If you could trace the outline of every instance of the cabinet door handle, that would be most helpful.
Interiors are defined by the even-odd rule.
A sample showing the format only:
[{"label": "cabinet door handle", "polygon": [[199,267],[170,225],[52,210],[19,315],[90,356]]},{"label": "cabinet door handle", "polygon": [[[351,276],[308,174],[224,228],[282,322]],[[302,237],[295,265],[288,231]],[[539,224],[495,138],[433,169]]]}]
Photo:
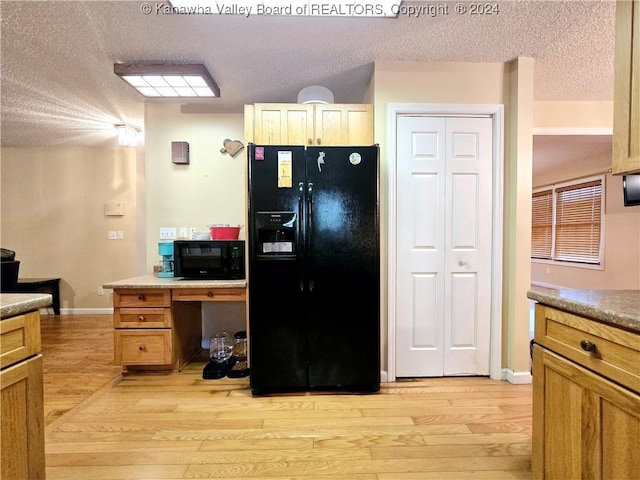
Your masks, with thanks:
[{"label": "cabinet door handle", "polygon": [[308,138],[308,144],[311,145],[313,144],[313,142],[312,138]]},{"label": "cabinet door handle", "polygon": [[590,341],[586,340],[582,340],[580,343],[581,348],[585,351],[588,352],[594,352],[596,349],[596,344]]},{"label": "cabinet door handle", "polygon": [[317,144],[320,145],[321,143],[321,139],[319,138],[317,138]]}]

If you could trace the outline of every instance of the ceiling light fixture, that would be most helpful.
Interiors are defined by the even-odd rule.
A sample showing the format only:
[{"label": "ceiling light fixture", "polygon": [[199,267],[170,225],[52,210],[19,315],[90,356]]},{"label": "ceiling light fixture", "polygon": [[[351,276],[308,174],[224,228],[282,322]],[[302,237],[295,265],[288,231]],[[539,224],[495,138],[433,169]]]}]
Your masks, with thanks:
[{"label": "ceiling light fixture", "polygon": [[118,143],[123,146],[133,147],[137,146],[137,137],[140,130],[139,128],[128,124],[116,124],[115,127],[117,131],[118,135]]},{"label": "ceiling light fixture", "polygon": [[298,94],[298,103],[303,104],[330,104],[334,103],[334,96],[330,89],[323,86],[315,85],[314,85],[303,88]]},{"label": "ceiling light fixture", "polygon": [[114,72],[133,87],[145,97],[166,98],[178,97],[183,98],[187,97],[196,98],[211,98],[220,96],[220,89],[203,64],[168,64],[120,63],[114,65]]}]

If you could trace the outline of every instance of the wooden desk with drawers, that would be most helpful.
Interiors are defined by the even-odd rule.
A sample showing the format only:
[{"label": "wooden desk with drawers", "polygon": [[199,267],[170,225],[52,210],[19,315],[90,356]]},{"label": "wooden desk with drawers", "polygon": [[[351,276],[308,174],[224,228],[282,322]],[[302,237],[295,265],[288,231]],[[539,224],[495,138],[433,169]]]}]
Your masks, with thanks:
[{"label": "wooden desk with drawers", "polygon": [[175,278],[160,278],[150,275],[109,283],[102,286],[107,289],[113,289],[114,323],[114,351],[115,361],[123,366],[123,372],[142,370],[181,370],[201,349],[202,328],[201,323],[201,302],[246,302],[246,280],[187,280]]}]

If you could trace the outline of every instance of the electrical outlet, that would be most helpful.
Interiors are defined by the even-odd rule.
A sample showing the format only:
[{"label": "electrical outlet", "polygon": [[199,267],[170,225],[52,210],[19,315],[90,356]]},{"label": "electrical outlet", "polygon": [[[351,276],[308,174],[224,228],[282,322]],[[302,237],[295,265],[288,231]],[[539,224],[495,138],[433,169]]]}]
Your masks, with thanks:
[{"label": "electrical outlet", "polygon": [[117,238],[117,232],[115,231],[108,231],[108,239],[111,240],[116,240]]},{"label": "electrical outlet", "polygon": [[97,291],[97,295],[102,296],[104,295],[104,290],[102,286],[98,286]]},{"label": "electrical outlet", "polygon": [[124,239],[124,235],[123,231],[119,230],[118,232],[117,230],[117,239],[121,240]]},{"label": "electrical outlet", "polygon": [[174,227],[160,227],[160,240],[169,240],[176,239],[177,231],[178,230]]},{"label": "electrical outlet", "polygon": [[193,240],[195,236],[195,232],[198,230],[194,227],[190,227],[189,230],[189,239],[191,239]]},{"label": "electrical outlet", "polygon": [[188,231],[187,227],[180,227],[178,237],[181,239],[187,239],[188,237]]}]

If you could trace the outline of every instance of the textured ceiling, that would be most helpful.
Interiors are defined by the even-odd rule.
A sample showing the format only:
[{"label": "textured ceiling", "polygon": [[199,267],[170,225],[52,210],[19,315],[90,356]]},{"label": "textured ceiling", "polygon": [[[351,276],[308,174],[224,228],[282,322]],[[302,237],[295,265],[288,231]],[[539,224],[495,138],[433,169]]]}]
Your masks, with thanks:
[{"label": "textured ceiling", "polygon": [[[221,98],[203,100],[211,111],[239,110],[242,104],[258,102],[296,102],[299,89],[317,83],[332,89],[337,103],[361,103],[376,61],[463,62],[507,62],[519,56],[535,57],[535,100],[612,100],[615,1],[507,1],[499,2],[499,13],[492,15],[457,15],[454,10],[455,3],[437,2],[430,5],[449,6],[449,13],[419,17],[403,15],[391,19],[328,17],[284,17],[264,16],[143,14],[140,1],[1,1],[1,56],[2,146],[113,145],[115,123],[143,124],[144,99],[112,72],[114,62],[154,61],[204,63],[221,88]],[[152,10],[163,2],[151,1]],[[426,1],[411,5],[429,5]]]}]

